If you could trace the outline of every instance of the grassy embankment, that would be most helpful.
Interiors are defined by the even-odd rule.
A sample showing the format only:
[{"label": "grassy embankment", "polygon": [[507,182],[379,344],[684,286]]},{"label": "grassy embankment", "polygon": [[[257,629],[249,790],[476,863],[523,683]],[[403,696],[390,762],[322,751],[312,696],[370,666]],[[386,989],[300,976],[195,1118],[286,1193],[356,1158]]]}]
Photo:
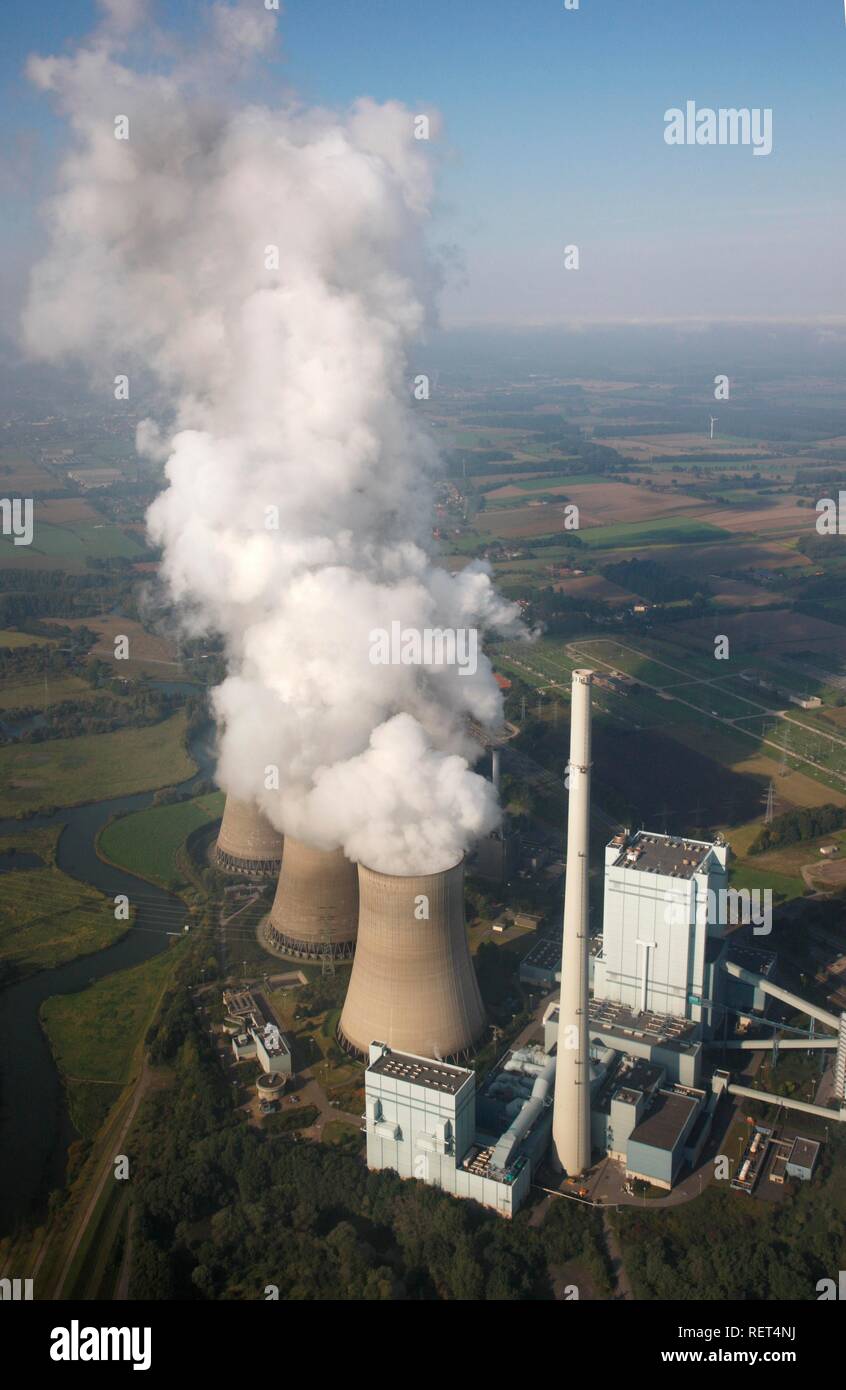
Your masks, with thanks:
[{"label": "grassy embankment", "polygon": [[[142,1067],[145,1036],[158,1011],[184,946],[178,941],[168,950],[133,969],[109,976],[77,994],[49,999],[42,1008],[42,1019],[67,1087],[72,1116],[83,1137],[93,1136],[83,1162],[72,1154],[69,1190],[56,1215],[50,1221],[47,1244],[38,1279],[39,1297],[53,1297],[67,1264],[73,1240],[99,1177],[118,1152],[127,1152],[119,1143]],[[129,1213],[129,1182],[115,1182],[109,1172],[63,1282],[62,1298],[112,1298],[118,1278]],[[32,1250],[46,1239],[44,1230],[33,1233]],[[153,1087],[163,1084],[164,1077],[158,1073],[150,1075]]]},{"label": "grassy embankment", "polygon": [[147,808],[113,821],[104,828],[98,840],[98,853],[109,862],[138,876],[168,888],[178,888],[185,881],[179,865],[179,854],[189,834],[223,815],[223,793],[213,793],[179,803]]},{"label": "grassy embankment", "polygon": [[125,729],[112,733],[46,741],[39,744],[16,744],[0,749],[0,818],[35,812],[49,807],[77,805],[158,788],[188,779],[196,768],[184,745],[187,715],[181,710],[163,722],[137,729]]},{"label": "grassy embankment", "polygon": [[43,860],[42,866],[10,870],[0,877],[0,960],[20,975],[50,968],[110,945],[126,931],[128,923],[116,921],[112,903],[100,893],[65,874],[56,867],[56,850],[62,826],[25,829],[0,839],[0,853],[34,853]]},{"label": "grassy embankment", "polygon": [[173,964],[173,958],[167,949],[141,965],[109,975],[80,992],[46,999],[40,1013],[58,1068],[65,1080],[73,1124],[84,1138],[92,1138],[103,1121],[105,1114],[137,1071],[137,1047],[150,1025]]}]

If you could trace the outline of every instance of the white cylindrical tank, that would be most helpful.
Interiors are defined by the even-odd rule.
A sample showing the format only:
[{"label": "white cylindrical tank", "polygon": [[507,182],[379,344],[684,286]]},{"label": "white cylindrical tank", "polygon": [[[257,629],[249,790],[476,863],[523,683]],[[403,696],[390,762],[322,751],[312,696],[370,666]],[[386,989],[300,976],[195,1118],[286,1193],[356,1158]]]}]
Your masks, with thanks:
[{"label": "white cylindrical tank", "polygon": [[215,865],[224,872],[255,877],[273,878],[278,874],[282,857],[282,837],[255,804],[237,799],[228,793],[225,803],[223,816],[215,850]]},{"label": "white cylindrical tank", "polygon": [[271,947],[301,958],[349,958],[353,954],[358,924],[358,879],[355,865],[345,857],[342,849],[327,851],[316,849],[286,836],[281,870],[273,905],[265,926],[266,941]]},{"label": "white cylindrical tank", "polygon": [[390,876],[359,865],[359,926],[355,960],[339,1028],[339,1040],[356,1053],[367,1056],[371,1042],[382,1041],[394,1050],[449,1061],[467,1058],[485,1029],[484,1011],[466,937],[464,911],[464,861],[436,875]]},{"label": "white cylindrical tank", "polygon": [[555,1081],[552,1158],[570,1176],[579,1175],[591,1165],[589,1007],[589,894],[588,889],[591,743],[591,688],[593,671],[580,669],[572,673],[568,820],[562,958],[562,974]]}]

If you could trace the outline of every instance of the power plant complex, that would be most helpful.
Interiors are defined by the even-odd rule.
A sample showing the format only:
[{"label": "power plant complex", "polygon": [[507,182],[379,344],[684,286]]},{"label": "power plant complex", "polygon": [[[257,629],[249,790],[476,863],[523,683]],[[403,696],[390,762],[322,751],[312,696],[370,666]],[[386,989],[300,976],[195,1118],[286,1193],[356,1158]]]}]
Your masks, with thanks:
[{"label": "power plant complex", "polygon": [[[701,1159],[722,1095],[759,1098],[832,1120],[846,1120],[846,1018],[804,1001],[774,983],[775,955],[732,940],[727,844],[638,831],[615,833],[605,847],[602,931],[590,934],[591,705],[592,671],[572,672],[567,846],[560,975],[549,971],[547,983],[561,982],[560,998],[545,1007],[542,1042],[521,1040],[501,1058],[480,1086],[469,1062],[487,1035],[486,1018],[464,928],[464,859],[437,874],[389,875],[286,837],[279,870],[279,837],[258,812],[228,798],[216,850],[218,864],[233,873],[280,873],[276,894],[262,931],[269,949],[302,959],[353,959],[336,1037],[343,1048],[366,1062],[364,1129],[368,1166],[419,1179],[512,1216],[524,1201],[539,1167],[547,1165],[547,1183],[580,1180],[606,1155],[620,1167],[620,1182],[637,1179],[667,1191]],[[733,1084],[729,1072],[717,1067],[703,1080],[707,1052],[720,1047],[775,1048],[829,1048],[835,1052],[834,1091],[840,1109],[807,1104]],[[760,1019],[773,997],[811,1018],[811,1033],[782,1040],[728,1038],[727,1019]],[[494,835],[481,860],[498,874],[506,858]],[[741,1186],[772,1142],[761,1129]],[[782,1169],[812,1172],[813,1164],[789,1163],[784,1151]],[[498,751],[493,760],[494,782],[498,781]],[[265,1045],[254,1026],[253,1046]],[[818,1023],[828,1032],[811,1036]]]}]

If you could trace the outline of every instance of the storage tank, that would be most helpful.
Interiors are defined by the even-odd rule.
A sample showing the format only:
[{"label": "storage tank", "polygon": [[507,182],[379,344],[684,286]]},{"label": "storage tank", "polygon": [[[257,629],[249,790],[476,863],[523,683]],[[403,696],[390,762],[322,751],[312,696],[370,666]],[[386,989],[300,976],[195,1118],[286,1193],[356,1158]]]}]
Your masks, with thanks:
[{"label": "storage tank", "polygon": [[254,803],[238,799],[228,794],[216,845],[214,858],[216,867],[227,873],[266,878],[273,878],[278,874],[282,858],[282,837]]},{"label": "storage tank", "polygon": [[354,952],[358,923],[358,879],[355,865],[347,859],[341,849],[326,851],[313,848],[288,836],[285,840],[281,869],[273,905],[265,926],[266,941],[273,948],[301,958],[351,958]]},{"label": "storage tank", "polygon": [[347,995],[338,1030],[339,1040],[347,1049],[366,1057],[371,1043],[378,1039],[394,1050],[447,1061],[466,1060],[486,1028],[484,1011],[467,941],[464,914],[464,859],[442,873],[406,876],[387,875],[359,865],[359,924],[356,954]]}]

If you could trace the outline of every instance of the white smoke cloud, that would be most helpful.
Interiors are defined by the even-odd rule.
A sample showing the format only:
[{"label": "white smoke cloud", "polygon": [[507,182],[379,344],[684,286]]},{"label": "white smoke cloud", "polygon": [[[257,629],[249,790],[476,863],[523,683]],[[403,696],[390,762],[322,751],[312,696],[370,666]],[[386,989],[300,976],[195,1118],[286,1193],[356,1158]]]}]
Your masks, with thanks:
[{"label": "white smoke cloud", "polygon": [[[262,9],[215,5],[210,46],[163,70],[128,67],[104,34],[69,57],[30,60],[32,80],[55,94],[76,135],[49,213],[52,248],[34,271],[22,329],[33,354],[53,361],[72,354],[90,359],[104,386],[136,361],[153,370],[172,400],[171,421],[145,421],[138,432],[138,449],[166,461],[167,487],[149,510],[149,533],[165,552],[161,575],[189,631],[223,634],[230,674],[213,696],[220,727],[220,781],[238,797],[257,799],[278,828],[326,848],[343,843],[347,853],[387,872],[429,872],[446,867],[497,820],[492,791],[468,765],[479,753],[466,734],[468,715],[489,726],[501,720],[501,697],[485,657],[475,673],[371,663],[369,633],[377,627],[518,629],[517,609],[499,598],[483,565],[451,577],[429,555],[436,449],[411,405],[409,349],[425,327],[434,277],[424,245],[433,174],[425,142],[414,139],[414,114],[399,104],[360,100],[347,112],[239,104],[225,97],[227,74],[269,43],[273,16]],[[114,139],[114,118],[127,116],[130,139]],[[279,768],[279,789],[268,785],[267,768]],[[112,0],[112,18],[132,9]]]}]

